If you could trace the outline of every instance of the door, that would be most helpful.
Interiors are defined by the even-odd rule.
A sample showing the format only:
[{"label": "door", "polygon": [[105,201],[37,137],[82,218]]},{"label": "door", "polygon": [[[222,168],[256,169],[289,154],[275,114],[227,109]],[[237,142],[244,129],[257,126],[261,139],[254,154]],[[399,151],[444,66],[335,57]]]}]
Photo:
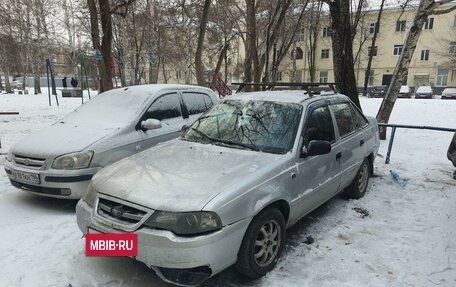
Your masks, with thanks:
[{"label": "door", "polygon": [[303,131],[302,136],[302,145],[305,149],[312,140],[324,140],[330,142],[332,146],[331,150],[328,154],[299,158],[297,163],[298,173],[299,190],[293,195],[292,204],[297,213],[297,218],[300,218],[320,205],[337,193],[340,182],[338,175],[340,168],[340,163],[337,156],[339,149],[336,141],[334,125],[330,111],[326,102],[321,102],[318,104],[311,105],[308,109]]},{"label": "door", "polygon": [[333,112],[339,137],[339,155],[341,166],[341,188],[344,188],[352,182],[366,155],[365,142],[367,139],[364,138],[365,134],[359,131],[367,125],[367,122],[352,105],[350,102],[342,102],[334,104],[330,105],[332,112]]},{"label": "door", "polygon": [[140,129],[138,130],[142,135],[143,139],[141,144],[140,149],[145,149],[162,142],[176,138],[180,135],[182,128],[187,122],[183,120],[179,96],[177,92],[160,95],[151,105],[141,118],[140,122],[149,119],[156,119],[161,121],[161,128],[145,131]]},{"label": "door", "polygon": [[213,103],[208,95],[203,93],[193,92],[182,92],[182,97],[184,105],[188,115],[187,125],[191,125],[200,115],[210,109],[213,105]]},{"label": "door", "polygon": [[393,75],[391,74],[384,74],[382,78],[382,85],[386,85],[389,86],[391,82],[392,78]]}]

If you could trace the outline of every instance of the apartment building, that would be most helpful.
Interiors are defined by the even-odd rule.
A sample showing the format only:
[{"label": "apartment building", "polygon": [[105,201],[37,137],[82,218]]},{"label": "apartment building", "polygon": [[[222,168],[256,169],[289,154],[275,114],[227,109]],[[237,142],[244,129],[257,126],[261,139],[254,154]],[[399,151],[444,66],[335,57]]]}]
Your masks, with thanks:
[{"label": "apartment building", "polygon": [[[389,84],[408,32],[415,14],[415,7],[410,7],[403,11],[399,8],[387,8],[383,10],[380,25],[376,25],[378,11],[369,11],[361,19],[354,42],[355,71],[358,87],[363,86],[369,55],[373,54],[371,70],[369,77],[369,86],[385,85]],[[449,86],[456,86],[456,11],[446,14],[430,16],[425,24],[410,64],[406,84],[411,87],[416,87],[424,85],[431,85],[438,89]],[[314,77],[313,82],[334,82],[331,36],[328,17],[324,17],[319,24],[315,53]],[[292,55],[296,55],[296,74],[299,81],[308,82],[312,81],[308,58],[311,52],[308,33],[311,33],[308,25],[304,24],[302,31],[297,36],[297,52]],[[282,81],[291,80],[292,70],[291,59],[281,65]],[[376,45],[371,47],[372,38],[376,29],[378,30]]]}]

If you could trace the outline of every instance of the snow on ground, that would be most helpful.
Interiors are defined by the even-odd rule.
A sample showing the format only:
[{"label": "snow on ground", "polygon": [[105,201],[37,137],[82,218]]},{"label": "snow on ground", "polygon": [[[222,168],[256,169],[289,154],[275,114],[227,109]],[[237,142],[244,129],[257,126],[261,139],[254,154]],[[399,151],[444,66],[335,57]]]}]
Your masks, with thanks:
[{"label": "snow on ground", "polygon": [[[456,286],[456,181],[450,178],[454,169],[445,156],[452,134],[443,132],[397,129],[390,165],[383,164],[388,141],[383,141],[376,161],[375,176],[371,180],[367,195],[359,200],[348,201],[336,197],[302,220],[288,231],[288,238],[284,253],[274,270],[261,279],[254,281],[246,281],[230,268],[206,282],[205,286],[395,286]],[[35,197],[12,187],[1,167],[0,174],[0,226],[3,231],[0,235],[0,286],[132,286],[168,286],[143,264],[128,258],[87,258],[84,254],[84,242],[76,225],[74,209],[76,202]],[[60,106],[48,106],[46,95],[0,95],[0,111],[20,111],[18,116],[0,116],[0,137],[2,141],[0,152],[0,166],[4,161],[4,157],[11,145],[30,133],[50,124],[80,105],[81,100],[77,98],[59,98]],[[398,99],[390,123],[440,126],[456,128],[456,101]],[[361,98],[365,114],[375,116],[381,100]],[[409,183],[403,189],[393,181],[389,173],[390,169],[395,171]],[[364,209],[370,214],[363,218]],[[309,245],[308,236],[315,241]]]}]

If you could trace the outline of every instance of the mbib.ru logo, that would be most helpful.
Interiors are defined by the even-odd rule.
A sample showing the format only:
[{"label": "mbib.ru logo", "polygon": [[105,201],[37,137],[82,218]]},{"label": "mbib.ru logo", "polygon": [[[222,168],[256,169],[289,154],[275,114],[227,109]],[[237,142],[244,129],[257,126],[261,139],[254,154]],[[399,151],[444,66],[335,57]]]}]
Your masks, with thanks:
[{"label": "mbib.ru logo", "polygon": [[137,256],[138,250],[138,245],[137,234],[86,234],[86,256]]}]

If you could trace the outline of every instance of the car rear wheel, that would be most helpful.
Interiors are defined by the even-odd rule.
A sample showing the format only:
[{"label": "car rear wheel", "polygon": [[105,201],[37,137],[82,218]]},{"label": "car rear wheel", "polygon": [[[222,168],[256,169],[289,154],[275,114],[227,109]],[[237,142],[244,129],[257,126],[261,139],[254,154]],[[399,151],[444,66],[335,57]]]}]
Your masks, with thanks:
[{"label": "car rear wheel", "polygon": [[368,159],[365,159],[362,164],[352,183],[344,190],[344,196],[348,198],[357,199],[363,197],[367,189],[368,184],[369,180],[370,172],[369,173],[370,168]]},{"label": "car rear wheel", "polygon": [[282,252],[286,238],[285,227],[285,221],[281,212],[275,208],[270,208],[263,211],[253,218],[244,236],[238,255],[238,260],[235,267],[238,272],[250,278],[255,279],[260,278],[273,269]]}]

